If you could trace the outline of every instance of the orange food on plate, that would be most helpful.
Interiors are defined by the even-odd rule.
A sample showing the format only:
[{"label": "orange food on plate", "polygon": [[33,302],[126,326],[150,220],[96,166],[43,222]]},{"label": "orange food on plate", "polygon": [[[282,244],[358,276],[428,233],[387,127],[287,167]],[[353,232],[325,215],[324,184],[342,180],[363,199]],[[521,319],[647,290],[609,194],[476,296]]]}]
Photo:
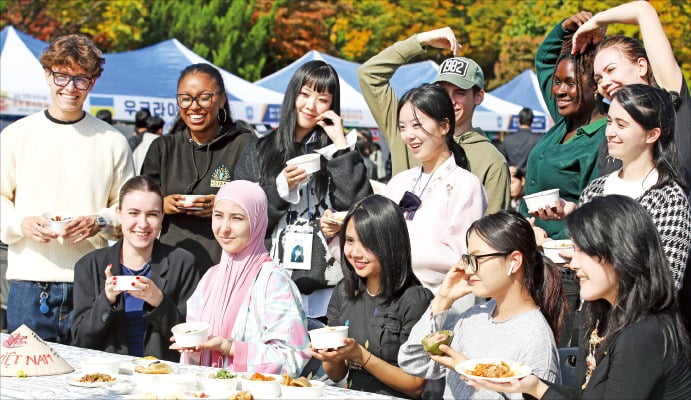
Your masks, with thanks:
[{"label": "orange food on plate", "polygon": [[482,363],[476,364],[472,370],[469,369],[465,371],[470,375],[481,377],[490,378],[504,378],[513,377],[515,374],[511,369],[509,365],[502,361],[501,363]]},{"label": "orange food on plate", "polygon": [[95,373],[93,374],[87,374],[83,376],[79,379],[79,382],[97,383],[98,382],[111,382],[116,380],[108,374],[99,373]]},{"label": "orange food on plate", "polygon": [[250,380],[257,381],[274,381],[275,379],[274,377],[262,375],[261,373],[256,372],[251,375]]},{"label": "orange food on plate", "polygon": [[281,384],[285,386],[302,387],[312,387],[312,385],[307,378],[303,377],[299,377],[295,379],[292,379],[289,375],[284,373],[283,375],[282,373],[282,380]]}]

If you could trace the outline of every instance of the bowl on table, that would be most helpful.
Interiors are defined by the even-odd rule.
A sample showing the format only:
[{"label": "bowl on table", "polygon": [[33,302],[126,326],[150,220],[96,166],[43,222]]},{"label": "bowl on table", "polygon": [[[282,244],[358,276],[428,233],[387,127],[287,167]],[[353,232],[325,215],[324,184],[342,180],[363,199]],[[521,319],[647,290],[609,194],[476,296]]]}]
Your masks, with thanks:
[{"label": "bowl on table", "polygon": [[52,213],[45,213],[40,216],[44,219],[49,222],[48,228],[53,232],[59,235],[64,233],[65,226],[68,222],[72,221],[73,217],[60,214]]},{"label": "bowl on table", "polygon": [[524,196],[523,198],[529,211],[534,212],[541,208],[547,208],[556,207],[557,203],[559,199],[559,188],[542,191],[537,193]]},{"label": "bowl on table", "polygon": [[243,391],[249,391],[257,399],[277,399],[281,394],[281,389],[280,385],[281,377],[280,375],[255,373],[251,374],[240,375],[240,382]]},{"label": "bowl on table", "polygon": [[308,380],[304,377],[298,378],[294,380],[284,374],[280,386],[282,398],[291,399],[309,399],[322,397],[324,391],[325,383],[317,380]]},{"label": "bowl on table", "polygon": [[564,263],[568,263],[570,260],[561,257],[559,253],[564,251],[571,252],[574,250],[574,243],[570,240],[551,240],[543,243],[542,245],[544,256],[552,260],[552,262],[557,264]]},{"label": "bowl on table", "polygon": [[328,326],[321,328],[309,331],[309,334],[312,346],[316,349],[328,349],[341,347],[345,345],[344,340],[348,334],[348,326],[336,326],[332,327]]},{"label": "bowl on table", "polygon": [[80,364],[82,374],[92,374],[101,373],[113,376],[117,375],[119,372],[120,364],[120,360],[116,358],[99,356],[90,356],[81,360]]},{"label": "bowl on table", "polygon": [[294,165],[305,170],[308,175],[318,171],[321,169],[321,165],[320,154],[316,153],[311,153],[309,154],[305,154],[291,159],[286,162],[287,165]]},{"label": "bowl on table", "polygon": [[188,322],[175,325],[171,330],[175,339],[177,346],[185,348],[195,347],[208,339],[209,324],[205,322],[196,321],[198,322]]},{"label": "bowl on table", "polygon": [[[218,372],[204,372],[197,374],[198,381],[202,389],[215,398],[226,398],[237,391],[237,384],[239,380],[238,375],[226,370],[221,370]],[[218,374],[222,371],[226,372]]]}]

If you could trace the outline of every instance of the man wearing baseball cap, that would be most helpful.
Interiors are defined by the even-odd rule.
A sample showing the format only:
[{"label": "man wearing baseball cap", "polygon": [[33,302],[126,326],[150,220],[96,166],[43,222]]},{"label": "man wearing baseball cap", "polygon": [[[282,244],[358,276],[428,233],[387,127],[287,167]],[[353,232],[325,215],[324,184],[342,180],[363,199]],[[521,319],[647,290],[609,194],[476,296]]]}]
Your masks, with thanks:
[{"label": "man wearing baseball cap", "polygon": [[[463,57],[454,57],[446,60],[441,64],[436,82],[446,90],[452,101],[456,117],[454,137],[464,150],[470,165],[470,171],[478,177],[485,187],[488,198],[487,215],[508,207],[510,200],[510,176],[506,160],[486,136],[472,127],[472,119],[475,108],[484,100],[484,75],[479,65],[473,60]],[[388,82],[398,68],[426,50],[426,46],[441,48],[450,48],[456,55],[460,46],[449,26],[431,31],[416,34],[405,40],[394,44],[373,57],[363,64],[358,71],[360,85],[364,96],[373,115],[391,150],[393,174],[406,170],[419,164],[398,134],[397,98]]]}]

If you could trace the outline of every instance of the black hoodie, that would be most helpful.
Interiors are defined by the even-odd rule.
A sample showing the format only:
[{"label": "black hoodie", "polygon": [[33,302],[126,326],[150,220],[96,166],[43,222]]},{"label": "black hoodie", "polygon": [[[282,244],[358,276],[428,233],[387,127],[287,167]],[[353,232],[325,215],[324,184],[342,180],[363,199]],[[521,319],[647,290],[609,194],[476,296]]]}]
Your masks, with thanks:
[{"label": "black hoodie", "polygon": [[[254,137],[249,131],[233,125],[233,128],[223,131],[209,143],[198,145],[191,137],[187,129],[174,134],[162,136],[152,142],[142,166],[141,174],[149,176],[161,184],[163,197],[173,194],[196,194],[201,195],[216,194],[222,185],[234,179],[233,170],[246,145]],[[163,243],[183,248],[194,254],[197,267],[204,271],[219,262],[222,250],[213,236],[210,218],[203,218],[183,214],[165,215],[160,240]]]}]

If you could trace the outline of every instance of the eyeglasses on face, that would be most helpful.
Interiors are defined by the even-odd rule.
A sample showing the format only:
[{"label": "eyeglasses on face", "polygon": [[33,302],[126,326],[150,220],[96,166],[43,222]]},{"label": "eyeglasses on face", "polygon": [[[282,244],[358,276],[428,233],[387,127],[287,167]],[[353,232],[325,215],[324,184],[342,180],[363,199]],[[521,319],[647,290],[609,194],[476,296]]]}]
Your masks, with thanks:
[{"label": "eyeglasses on face", "polygon": [[192,96],[188,94],[177,94],[176,97],[177,103],[180,108],[185,109],[191,107],[195,100],[199,106],[203,108],[207,108],[211,106],[213,97],[217,93],[211,92],[205,92],[196,96]]},{"label": "eyeglasses on face", "polygon": [[55,85],[62,87],[66,87],[71,80],[73,83],[75,88],[81,90],[87,90],[90,86],[92,82],[91,78],[83,76],[75,76],[54,71],[51,71]]},{"label": "eyeglasses on face", "polygon": [[462,254],[461,259],[464,266],[470,266],[471,272],[474,273],[478,271],[479,266],[478,259],[491,257],[502,256],[506,256],[512,253],[510,252],[495,252],[497,253],[477,254],[479,255],[467,254]]}]

